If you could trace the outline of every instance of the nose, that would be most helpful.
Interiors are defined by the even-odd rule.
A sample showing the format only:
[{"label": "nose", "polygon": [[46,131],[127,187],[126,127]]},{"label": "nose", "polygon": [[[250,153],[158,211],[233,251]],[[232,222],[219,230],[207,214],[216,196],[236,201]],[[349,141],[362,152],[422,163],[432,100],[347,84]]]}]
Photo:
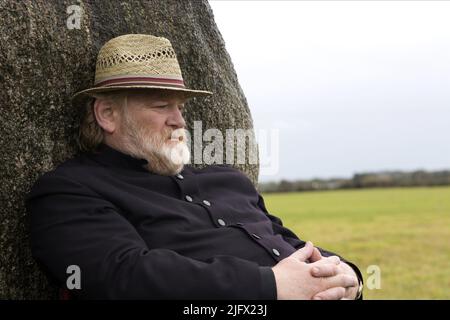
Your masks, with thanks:
[{"label": "nose", "polygon": [[167,125],[172,127],[175,129],[184,128],[186,125],[185,121],[182,114],[181,110],[177,109],[179,108],[174,108],[167,119]]}]

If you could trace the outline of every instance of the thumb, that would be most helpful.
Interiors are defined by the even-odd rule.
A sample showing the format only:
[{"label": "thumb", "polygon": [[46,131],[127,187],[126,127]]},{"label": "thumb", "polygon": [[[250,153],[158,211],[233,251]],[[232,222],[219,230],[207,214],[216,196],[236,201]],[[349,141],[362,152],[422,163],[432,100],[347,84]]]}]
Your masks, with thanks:
[{"label": "thumb", "polygon": [[313,246],[312,242],[308,241],[303,248],[300,249],[295,252],[291,255],[291,257],[295,257],[296,259],[301,261],[304,262],[310,258],[313,253],[314,246]]},{"label": "thumb", "polygon": [[310,259],[310,262],[314,262],[318,261],[322,259],[322,256],[319,250],[315,247],[313,248],[313,252]]}]

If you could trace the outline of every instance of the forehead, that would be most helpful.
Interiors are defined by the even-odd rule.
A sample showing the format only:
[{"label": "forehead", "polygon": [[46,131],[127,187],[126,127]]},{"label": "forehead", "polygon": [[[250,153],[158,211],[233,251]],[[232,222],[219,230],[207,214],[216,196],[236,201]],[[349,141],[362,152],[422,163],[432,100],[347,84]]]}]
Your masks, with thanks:
[{"label": "forehead", "polygon": [[187,99],[181,91],[181,93],[169,91],[159,91],[148,90],[146,91],[134,91],[128,92],[127,97],[128,95],[128,99],[138,103],[147,103],[163,101],[180,103],[184,103]]}]

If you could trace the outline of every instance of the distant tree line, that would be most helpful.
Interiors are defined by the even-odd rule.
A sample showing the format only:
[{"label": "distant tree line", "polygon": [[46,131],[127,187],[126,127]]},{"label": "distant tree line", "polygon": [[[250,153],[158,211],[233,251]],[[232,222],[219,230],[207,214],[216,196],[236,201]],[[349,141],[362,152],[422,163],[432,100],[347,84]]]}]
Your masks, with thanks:
[{"label": "distant tree line", "polygon": [[259,183],[259,191],[267,193],[274,192],[290,192],[303,191],[326,190],[344,189],[386,187],[400,187],[423,186],[437,186],[450,185],[450,170],[430,172],[421,170],[412,172],[390,171],[363,173],[359,173],[348,179],[342,178],[323,179],[301,180],[292,181],[284,180],[276,182]]}]

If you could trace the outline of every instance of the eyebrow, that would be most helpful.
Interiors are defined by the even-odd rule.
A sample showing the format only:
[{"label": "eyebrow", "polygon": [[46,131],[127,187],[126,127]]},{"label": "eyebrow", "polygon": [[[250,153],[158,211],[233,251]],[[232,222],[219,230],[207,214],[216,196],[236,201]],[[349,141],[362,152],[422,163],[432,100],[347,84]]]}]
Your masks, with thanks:
[{"label": "eyebrow", "polygon": [[[142,103],[143,106],[151,106],[159,104],[170,104],[170,102],[166,100],[154,100],[152,101],[147,101]],[[180,105],[184,107],[186,102],[187,101],[179,101],[181,102],[176,104],[179,106],[181,106]]]},{"label": "eyebrow", "polygon": [[168,101],[160,100],[154,100],[150,102],[146,102],[144,103],[148,105],[155,104],[159,104],[163,103],[165,104],[169,104],[169,102]]}]

